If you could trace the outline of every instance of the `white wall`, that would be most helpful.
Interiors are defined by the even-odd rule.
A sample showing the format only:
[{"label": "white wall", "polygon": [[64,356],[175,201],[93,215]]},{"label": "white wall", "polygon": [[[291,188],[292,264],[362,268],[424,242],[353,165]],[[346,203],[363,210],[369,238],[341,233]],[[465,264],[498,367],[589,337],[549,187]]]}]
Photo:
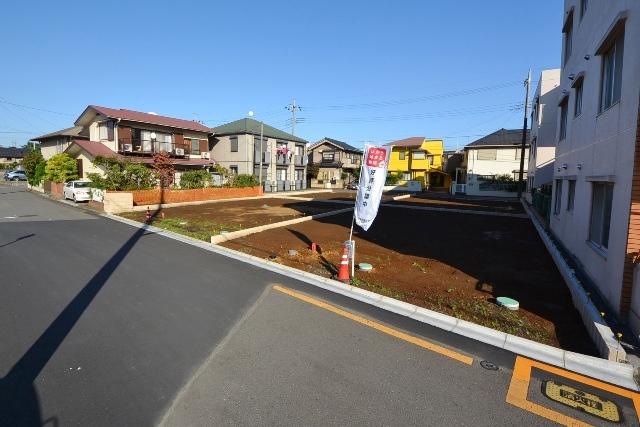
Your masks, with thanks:
[{"label": "white wall", "polygon": [[[640,2],[636,0],[589,0],[587,12],[581,21],[579,14],[579,0],[565,0],[565,15],[573,6],[574,14],[572,53],[562,70],[560,89],[569,92],[567,130],[566,139],[557,143],[554,179],[576,178],[574,212],[567,212],[567,184],[563,185],[562,209],[559,215],[552,214],[550,222],[551,230],[568,250],[578,259],[601,293],[615,310],[619,309],[623,267],[627,240],[631,185],[640,85]],[[600,42],[604,39],[619,13],[627,9],[628,16],[626,22],[621,101],[604,112],[599,112],[602,58],[595,54]],[[602,180],[605,176],[614,182],[610,232],[608,249],[604,251],[597,250],[588,242],[589,232],[592,186],[590,179]],[[582,114],[574,118],[575,91],[571,87],[572,81],[567,77],[572,74],[577,75],[584,71]],[[632,309],[640,314],[640,295],[634,291]],[[640,319],[632,315],[636,332],[640,331]]]},{"label": "white wall", "polygon": [[[482,196],[503,197],[517,197],[517,192],[491,191],[480,191],[477,175],[502,175],[507,174],[513,177],[517,180],[517,173],[515,176],[513,171],[519,171],[520,167],[520,161],[519,157],[520,147],[513,147],[503,148],[499,147],[475,148],[470,147],[465,149],[466,153],[466,159],[467,177],[466,194]],[[478,160],[478,152],[487,149],[497,149],[496,160]],[[525,148],[525,165],[528,162],[529,148]]]},{"label": "white wall", "polygon": [[[531,152],[528,163],[528,177],[533,189],[551,183],[553,179],[553,164],[555,157],[555,150],[557,134],[557,114],[560,77],[561,69],[549,69],[541,72],[533,99],[534,108],[532,115],[530,136]],[[531,195],[528,191],[525,196],[530,200]]]}]

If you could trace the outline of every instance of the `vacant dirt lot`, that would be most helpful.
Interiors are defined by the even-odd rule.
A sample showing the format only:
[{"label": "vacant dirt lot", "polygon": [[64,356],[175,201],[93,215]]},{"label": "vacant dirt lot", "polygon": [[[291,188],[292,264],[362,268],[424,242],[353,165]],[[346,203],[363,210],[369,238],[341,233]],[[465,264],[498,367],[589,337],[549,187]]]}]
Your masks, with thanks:
[{"label": "vacant dirt lot", "polygon": [[[445,213],[381,207],[378,217],[368,232],[355,231],[357,262],[368,262],[374,265],[373,272],[357,272],[352,284],[386,295],[513,334],[570,350],[590,354],[596,352],[571,301],[569,292],[529,219],[470,215],[450,212]],[[265,258],[275,254],[278,262],[328,277],[335,275],[342,251],[341,245],[348,237],[351,214],[342,214],[288,227],[271,230],[224,243],[224,246]],[[499,307],[494,302],[497,296],[508,296],[519,300],[521,309],[515,313]],[[307,249],[311,241],[320,245],[320,254],[314,253]],[[288,256],[288,249],[298,249],[298,256]]]},{"label": "vacant dirt lot", "polygon": [[[330,211],[344,208],[345,204],[317,203],[289,199],[261,198],[259,199],[238,201],[222,202],[162,209],[154,218],[152,224],[165,229],[182,233],[202,240],[209,241],[211,236],[218,234],[222,231],[233,231]],[[121,216],[141,222],[145,220],[145,212],[122,213]]]},{"label": "vacant dirt lot", "polygon": [[456,197],[443,194],[424,194],[418,193],[411,197],[391,202],[393,204],[399,204],[415,206],[425,206],[439,208],[443,208],[467,210],[474,210],[498,212],[509,213],[524,213],[521,203],[514,201],[486,200],[482,200],[460,197]]},{"label": "vacant dirt lot", "polygon": [[[334,190],[336,191],[328,192],[308,193],[296,195],[291,197],[312,198],[315,200],[324,200],[355,201],[356,195],[356,191],[350,190]],[[382,202],[392,200],[392,195],[384,193],[382,197]]]}]

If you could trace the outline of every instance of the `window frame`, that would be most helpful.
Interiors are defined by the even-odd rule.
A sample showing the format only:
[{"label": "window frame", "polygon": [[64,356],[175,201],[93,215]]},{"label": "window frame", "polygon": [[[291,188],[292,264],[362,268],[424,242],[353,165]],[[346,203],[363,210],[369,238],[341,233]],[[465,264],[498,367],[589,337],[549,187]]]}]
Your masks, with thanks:
[{"label": "window frame", "polygon": [[566,211],[569,212],[573,212],[574,210],[575,202],[576,180],[574,179],[570,179],[572,180],[568,180],[567,191],[567,202]]},{"label": "window frame", "polygon": [[399,151],[399,160],[405,160],[406,158],[406,151],[402,150],[404,151]]},{"label": "window frame", "polygon": [[565,141],[567,133],[568,115],[568,96],[565,96],[561,101],[559,105],[560,109],[560,116],[558,126],[559,126],[558,135],[558,142]]},{"label": "window frame", "polygon": [[562,200],[563,180],[561,179],[555,179],[556,182],[554,194],[554,202],[553,213],[555,216],[559,216],[562,210]]},{"label": "window frame", "polygon": [[427,157],[426,151],[422,150],[413,150],[411,153],[412,159],[415,160],[426,160],[426,155]]},{"label": "window frame", "polygon": [[[476,160],[491,161],[496,161],[497,159],[498,148],[489,148],[487,149],[478,149],[476,155]],[[483,153],[484,156],[487,153],[492,153],[495,154],[491,157],[485,157],[481,158],[480,153]]]},{"label": "window frame", "polygon": [[[608,250],[610,234],[611,218],[614,184],[606,181],[594,181],[592,183],[590,216],[589,227],[588,242],[599,250],[604,251]],[[596,205],[596,191],[601,188],[603,192],[600,199],[602,205],[599,209]],[[600,224],[594,224],[594,218],[596,214],[600,217],[596,217]],[[597,228],[598,236],[594,236],[594,228]]]},{"label": "window frame", "polygon": [[574,118],[579,117],[582,113],[583,100],[584,90],[583,91],[584,85],[584,80],[585,79],[581,78],[575,83],[574,88],[575,91],[574,96]]},{"label": "window frame", "polygon": [[[190,154],[195,155],[200,155],[200,140],[198,139],[190,138]],[[194,149],[194,141],[196,144],[196,149]]]},{"label": "window frame", "polygon": [[565,66],[571,57],[572,53],[573,31],[573,18],[574,13],[572,8],[567,18],[563,27],[563,57],[562,55],[563,63],[563,67]]},{"label": "window frame", "polygon": [[601,56],[599,113],[603,113],[620,102],[622,95],[622,69],[624,66],[624,46],[625,30],[624,26],[612,39],[606,46],[599,55]]},{"label": "window frame", "polygon": [[579,14],[580,21],[582,21],[583,18],[587,11],[588,7],[588,0],[580,0],[579,8],[580,13]]},{"label": "window frame", "polygon": [[238,152],[239,150],[238,136],[231,136],[230,139],[230,152]]}]

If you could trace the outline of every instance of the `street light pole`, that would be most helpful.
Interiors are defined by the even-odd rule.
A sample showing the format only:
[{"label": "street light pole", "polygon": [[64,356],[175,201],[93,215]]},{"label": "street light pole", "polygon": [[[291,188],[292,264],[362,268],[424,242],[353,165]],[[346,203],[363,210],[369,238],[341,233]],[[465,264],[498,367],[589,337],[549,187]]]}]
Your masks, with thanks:
[{"label": "street light pole", "polygon": [[[260,147],[259,158],[260,156],[259,163],[259,184],[261,187],[262,191],[264,191],[264,186],[262,181],[263,163],[263,141],[264,125],[262,119],[260,122],[261,127],[260,136]],[[254,114],[253,111],[249,111],[249,116],[252,118]],[[255,148],[254,151],[255,153]]]}]

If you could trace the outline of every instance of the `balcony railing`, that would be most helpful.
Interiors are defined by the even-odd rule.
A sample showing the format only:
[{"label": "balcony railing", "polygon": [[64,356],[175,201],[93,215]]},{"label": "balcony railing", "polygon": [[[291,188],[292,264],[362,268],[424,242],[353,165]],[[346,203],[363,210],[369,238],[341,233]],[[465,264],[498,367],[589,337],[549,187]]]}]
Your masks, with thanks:
[{"label": "balcony railing", "polygon": [[303,166],[307,165],[308,159],[308,157],[303,155],[295,155],[294,158],[294,164],[297,166]]},{"label": "balcony railing", "polygon": [[[270,153],[268,152],[263,152],[262,155],[262,163],[267,165],[270,164],[271,158]],[[260,154],[257,150],[254,153],[254,162],[255,164],[259,164],[261,159],[260,158]]]},{"label": "balcony railing", "polygon": [[128,153],[137,154],[153,154],[164,151],[175,157],[182,157],[190,155],[190,147],[186,144],[176,144],[172,142],[164,142],[153,140],[130,138],[120,138],[118,142],[118,152],[126,154]]},{"label": "balcony railing", "polygon": [[291,161],[291,159],[289,155],[287,154],[277,154],[276,157],[276,164],[279,165],[290,165]]}]

